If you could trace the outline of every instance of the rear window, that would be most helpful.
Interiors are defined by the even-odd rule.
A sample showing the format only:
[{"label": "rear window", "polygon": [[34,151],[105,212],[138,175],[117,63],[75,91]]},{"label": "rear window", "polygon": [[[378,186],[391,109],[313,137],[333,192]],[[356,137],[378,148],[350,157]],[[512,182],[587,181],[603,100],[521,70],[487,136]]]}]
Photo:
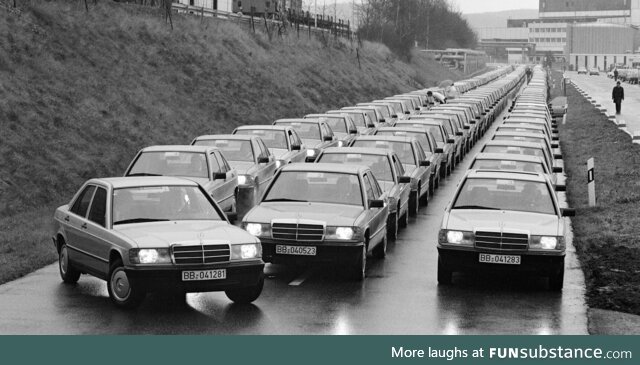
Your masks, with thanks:
[{"label": "rear window", "polygon": [[386,141],[364,140],[356,140],[353,145],[353,147],[373,148],[377,148],[386,149],[396,153],[402,163],[406,165],[417,165],[414,154],[412,146],[410,142],[396,142]]}]

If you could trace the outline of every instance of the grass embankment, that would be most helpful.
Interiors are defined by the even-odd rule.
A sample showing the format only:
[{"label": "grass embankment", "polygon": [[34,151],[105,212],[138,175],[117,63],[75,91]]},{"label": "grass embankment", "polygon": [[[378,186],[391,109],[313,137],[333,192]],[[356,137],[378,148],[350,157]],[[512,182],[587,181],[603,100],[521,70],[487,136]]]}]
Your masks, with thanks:
[{"label": "grass embankment", "polygon": [[[561,145],[568,177],[568,198],[571,206],[577,209],[577,215],[572,220],[575,246],[586,278],[588,302],[590,307],[640,314],[640,245],[640,145],[633,144],[629,135],[620,130],[576,91],[573,87],[568,87],[569,110],[565,126],[560,124]],[[595,160],[595,173],[597,206],[592,208],[588,206],[586,161],[593,156]]]},{"label": "grass embankment", "polygon": [[229,132],[240,124],[270,123],[277,118],[301,116],[432,85],[444,79],[459,79],[458,75],[417,55],[410,64],[401,62],[383,46],[366,42],[360,50],[360,68],[356,57],[355,44],[344,41],[309,39],[305,33],[298,38],[294,33],[272,41],[263,33],[252,34],[246,26],[218,19],[174,15],[175,30],[171,31],[158,9],[103,1],[86,13],[82,2],[67,0],[48,2],[32,0],[19,2],[21,14],[0,6],[0,164],[0,283],[13,279],[55,260],[56,256],[50,242],[52,213],[56,206],[66,203],[82,182],[91,177],[120,175],[139,148],[155,144],[186,144],[200,134]]}]

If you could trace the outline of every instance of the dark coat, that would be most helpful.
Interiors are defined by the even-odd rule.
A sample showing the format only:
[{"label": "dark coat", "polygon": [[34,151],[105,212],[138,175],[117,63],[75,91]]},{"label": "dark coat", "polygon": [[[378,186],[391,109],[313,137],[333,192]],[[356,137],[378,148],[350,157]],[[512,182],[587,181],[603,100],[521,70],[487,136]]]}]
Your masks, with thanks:
[{"label": "dark coat", "polygon": [[613,89],[612,94],[612,98],[614,102],[618,102],[622,100],[624,100],[624,90],[622,86],[620,86],[616,85]]}]

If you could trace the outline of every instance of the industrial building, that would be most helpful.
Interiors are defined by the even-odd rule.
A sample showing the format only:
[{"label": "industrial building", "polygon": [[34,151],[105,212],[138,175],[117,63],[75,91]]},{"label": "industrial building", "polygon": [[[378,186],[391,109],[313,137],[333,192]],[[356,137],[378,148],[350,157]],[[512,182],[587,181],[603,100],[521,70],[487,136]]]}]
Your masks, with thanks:
[{"label": "industrial building", "polygon": [[[549,53],[557,60],[573,67],[584,66],[606,68],[613,63],[629,64],[629,54],[639,49],[636,41],[640,21],[640,0],[539,0],[538,19],[509,19],[505,28],[478,29],[481,49],[490,55],[500,53],[495,46],[504,43],[510,43],[503,51],[508,57],[511,53],[528,54],[530,62],[541,62]],[[519,58],[512,56],[507,59],[512,63]],[[502,32],[501,38],[497,38],[493,35]],[[511,48],[511,52],[507,52],[507,48]]]}]

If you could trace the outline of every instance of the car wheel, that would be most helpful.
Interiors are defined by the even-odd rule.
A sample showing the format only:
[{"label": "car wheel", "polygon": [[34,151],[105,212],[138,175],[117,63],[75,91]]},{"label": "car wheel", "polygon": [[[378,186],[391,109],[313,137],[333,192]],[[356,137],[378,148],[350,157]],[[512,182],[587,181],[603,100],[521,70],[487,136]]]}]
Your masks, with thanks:
[{"label": "car wheel", "polygon": [[374,248],[372,252],[372,256],[377,259],[383,259],[386,257],[387,247],[387,235],[383,235],[383,237],[382,242],[381,242]]},{"label": "car wheel", "polygon": [[[431,188],[429,187],[427,187],[427,189],[421,197],[420,196],[421,201],[421,205],[425,207],[428,207],[429,200],[430,196],[430,192]],[[422,189],[419,190],[422,192]]]},{"label": "car wheel", "polygon": [[417,192],[411,194],[409,201],[409,210],[411,215],[413,216],[417,216],[419,211],[419,195],[420,197],[419,191],[415,191]]},{"label": "car wheel", "polygon": [[69,261],[68,250],[67,246],[64,242],[60,249],[58,262],[60,275],[64,283],[77,283],[80,277],[81,272],[74,268]]},{"label": "car wheel", "polygon": [[390,214],[388,218],[387,225],[387,237],[390,239],[395,241],[397,238],[398,228],[399,224],[399,220],[398,213],[399,215],[399,210],[395,212],[397,213]]},{"label": "car wheel", "polygon": [[452,282],[452,276],[453,272],[445,266],[440,258],[438,260],[437,277],[438,283],[441,285],[450,285]]},{"label": "car wheel", "polygon": [[429,184],[429,194],[432,195],[435,193],[435,179],[436,181],[435,173],[431,178]]},{"label": "car wheel", "polygon": [[564,262],[558,269],[559,271],[549,276],[549,289],[552,291],[560,291],[563,289],[564,275]]},{"label": "car wheel", "polygon": [[[399,226],[404,228],[408,226],[409,218],[409,214],[408,209],[401,217],[399,221]],[[398,208],[398,212],[402,211],[401,210],[399,205]],[[399,212],[398,214],[400,214]]]},{"label": "car wheel", "polygon": [[117,307],[129,309],[135,308],[141,304],[147,294],[133,283],[126,273],[121,259],[116,259],[110,266],[108,280],[107,284],[109,296],[111,300]]},{"label": "car wheel", "polygon": [[248,304],[256,300],[260,295],[263,289],[264,283],[264,274],[261,274],[260,277],[259,282],[255,285],[249,287],[234,289],[230,289],[225,291],[226,296],[235,303],[240,304]]},{"label": "car wheel", "polygon": [[367,252],[368,238],[367,242],[362,246],[358,252],[358,256],[354,265],[350,268],[349,277],[356,281],[361,281],[365,279],[366,273]]}]

